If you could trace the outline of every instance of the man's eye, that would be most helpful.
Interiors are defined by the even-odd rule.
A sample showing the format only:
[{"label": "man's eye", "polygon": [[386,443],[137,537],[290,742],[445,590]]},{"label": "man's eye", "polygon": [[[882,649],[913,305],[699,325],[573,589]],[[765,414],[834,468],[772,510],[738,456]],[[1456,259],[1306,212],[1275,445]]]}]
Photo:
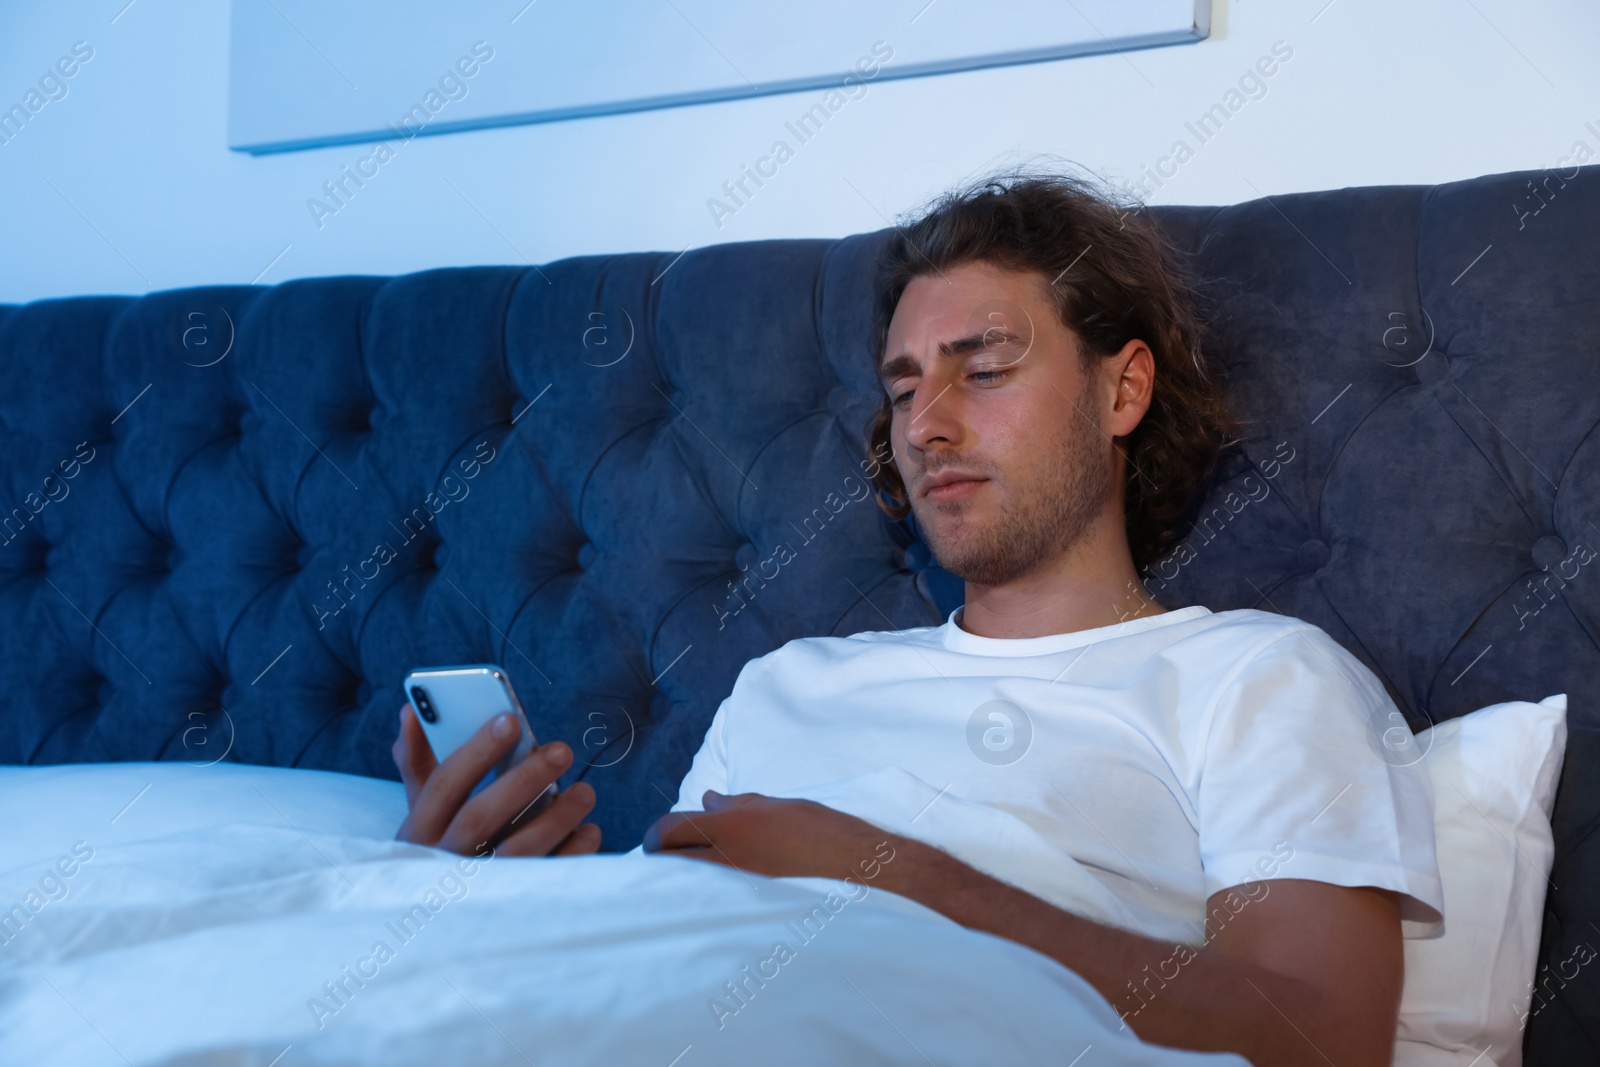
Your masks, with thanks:
[{"label": "man's eye", "polygon": [[914,390],[908,390],[892,397],[892,405],[898,407],[909,401],[914,394]]},{"label": "man's eye", "polygon": [[980,371],[974,372],[969,376],[972,380],[977,381],[981,384],[991,384],[1004,378],[1009,372],[1009,370],[990,370],[988,371]]}]

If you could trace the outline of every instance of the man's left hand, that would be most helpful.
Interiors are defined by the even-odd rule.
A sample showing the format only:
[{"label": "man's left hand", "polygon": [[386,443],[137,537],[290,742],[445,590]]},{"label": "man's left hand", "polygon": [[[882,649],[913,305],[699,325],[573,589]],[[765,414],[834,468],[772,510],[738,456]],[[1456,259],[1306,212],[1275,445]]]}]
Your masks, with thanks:
[{"label": "man's left hand", "polygon": [[740,869],[775,877],[877,878],[881,865],[891,861],[901,840],[865,821],[813,801],[770,797],[755,792],[727,796],[708,789],[703,796],[704,812],[671,812],[658,819],[643,837],[645,852],[663,852],[703,859]]}]

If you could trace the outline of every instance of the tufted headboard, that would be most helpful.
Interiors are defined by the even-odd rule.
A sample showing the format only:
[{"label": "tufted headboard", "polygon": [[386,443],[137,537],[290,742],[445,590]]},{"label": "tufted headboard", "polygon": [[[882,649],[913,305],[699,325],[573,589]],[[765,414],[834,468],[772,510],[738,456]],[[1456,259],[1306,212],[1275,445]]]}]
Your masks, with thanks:
[{"label": "tufted headboard", "polygon": [[[961,584],[932,564],[913,524],[887,521],[868,494],[862,431],[878,400],[867,343],[872,265],[888,231],[841,238],[716,245],[689,252],[580,257],[531,268],[470,268],[0,306],[0,666],[5,670],[0,762],[226,759],[396,777],[389,755],[407,667],[492,660],[509,668],[541,738],[570,741],[596,791],[607,850],[627,849],[671,802],[712,715],[744,663],[794,637],[935,624],[961,600]],[[1571,738],[1560,794],[1543,959],[1552,966],[1600,939],[1600,561],[1600,265],[1600,168],[1493,176],[1435,187],[1362,188],[1268,198],[1226,208],[1162,207],[1155,212],[1204,278],[1215,349],[1247,432],[1178,551],[1147,569],[1148,586],[1167,606],[1257,607],[1302,617],[1326,629],[1375,671],[1416,729],[1493,702],[1569,693]],[[1530,1063],[1600,1049],[1600,966],[1578,973],[1530,1023]]]}]

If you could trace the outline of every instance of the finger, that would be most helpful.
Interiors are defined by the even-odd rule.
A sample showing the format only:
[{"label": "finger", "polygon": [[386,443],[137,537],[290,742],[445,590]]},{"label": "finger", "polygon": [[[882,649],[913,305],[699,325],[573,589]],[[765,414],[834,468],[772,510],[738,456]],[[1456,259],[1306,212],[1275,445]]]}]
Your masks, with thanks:
[{"label": "finger", "polygon": [[715,790],[704,790],[702,798],[702,804],[705,811],[713,811],[729,807],[740,807],[772,800],[772,798],[760,793],[748,792],[737,794],[723,794]]},{"label": "finger", "polygon": [[444,840],[472,845],[492,839],[502,833],[513,819],[528,819],[527,809],[536,802],[572,763],[573,755],[569,746],[557,740],[532,751],[503,775],[464,804],[443,833]]},{"label": "finger", "polygon": [[393,748],[393,755],[406,789],[408,805],[414,804],[418,794],[437,765],[437,761],[411,705],[407,703],[400,710],[400,729]]},{"label": "finger", "polygon": [[560,856],[582,855],[597,853],[601,843],[601,832],[599,827],[592,823],[583,823],[573,831],[553,855]]},{"label": "finger", "polygon": [[[491,718],[429,775],[412,809],[414,840],[430,843],[440,841],[462,808],[473,788],[516,743],[519,733],[517,721],[509,712]],[[489,827],[490,832],[499,827]]]},{"label": "finger", "polygon": [[595,797],[593,787],[584,782],[579,782],[557,795],[554,801],[527,824],[509,836],[500,845],[497,852],[502,855],[546,856],[577,829],[594,807]]},{"label": "finger", "polygon": [[717,817],[714,813],[700,812],[669,812],[663,816],[646,831],[643,842],[644,850],[649,852],[710,847],[714,843],[713,833]]}]

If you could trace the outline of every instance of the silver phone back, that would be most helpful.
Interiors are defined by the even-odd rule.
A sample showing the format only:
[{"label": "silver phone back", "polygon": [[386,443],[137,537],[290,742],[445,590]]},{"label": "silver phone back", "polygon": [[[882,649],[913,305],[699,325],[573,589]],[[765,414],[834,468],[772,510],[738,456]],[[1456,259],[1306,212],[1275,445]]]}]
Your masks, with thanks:
[{"label": "silver phone back", "polygon": [[419,713],[419,721],[437,760],[442,762],[493,716],[506,711],[512,711],[520,725],[521,736],[516,746],[494,767],[496,777],[526,755],[534,745],[533,733],[504,669],[494,664],[472,664],[459,666],[419,669],[408,673],[403,684],[406,698],[414,704],[413,687],[420,686],[426,691],[437,717],[435,722],[427,722]]}]

